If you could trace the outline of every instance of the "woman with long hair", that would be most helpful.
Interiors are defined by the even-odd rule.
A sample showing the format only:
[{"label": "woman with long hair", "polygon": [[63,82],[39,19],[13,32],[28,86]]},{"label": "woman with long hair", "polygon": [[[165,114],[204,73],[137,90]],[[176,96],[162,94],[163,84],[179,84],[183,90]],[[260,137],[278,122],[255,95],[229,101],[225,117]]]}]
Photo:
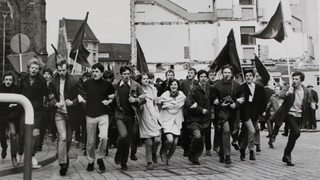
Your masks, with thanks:
[{"label": "woman with long hair", "polygon": [[183,107],[185,103],[186,97],[183,92],[179,91],[179,81],[176,79],[171,79],[168,84],[169,89],[162,94],[160,98],[161,107],[160,110],[160,121],[162,125],[164,134],[166,138],[161,148],[160,152],[161,160],[169,166],[169,161],[175,151],[182,126],[182,122],[184,121],[183,112]]},{"label": "woman with long hair", "polygon": [[153,169],[153,165],[152,162],[157,164],[157,157],[156,155],[158,147],[160,143],[160,131],[161,127],[159,121],[159,113],[157,105],[157,91],[155,87],[150,84],[148,75],[144,73],[142,73],[137,80],[141,85],[146,97],[146,103],[142,105],[141,109],[142,108],[140,113],[137,113],[137,117],[139,125],[139,129],[140,137],[141,138],[145,139],[146,154],[147,168],[149,170]]}]

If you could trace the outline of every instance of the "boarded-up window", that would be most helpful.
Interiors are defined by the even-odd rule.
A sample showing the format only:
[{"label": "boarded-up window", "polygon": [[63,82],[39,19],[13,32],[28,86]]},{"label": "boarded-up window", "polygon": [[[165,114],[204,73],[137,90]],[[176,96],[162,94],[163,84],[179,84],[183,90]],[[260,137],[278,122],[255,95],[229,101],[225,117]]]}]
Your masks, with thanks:
[{"label": "boarded-up window", "polygon": [[246,59],[250,60],[254,59],[254,57],[255,49],[253,48],[243,48],[243,58]]},{"label": "boarded-up window", "polygon": [[242,14],[241,18],[245,20],[249,20],[254,19],[254,13],[253,8],[241,8],[241,14]]}]

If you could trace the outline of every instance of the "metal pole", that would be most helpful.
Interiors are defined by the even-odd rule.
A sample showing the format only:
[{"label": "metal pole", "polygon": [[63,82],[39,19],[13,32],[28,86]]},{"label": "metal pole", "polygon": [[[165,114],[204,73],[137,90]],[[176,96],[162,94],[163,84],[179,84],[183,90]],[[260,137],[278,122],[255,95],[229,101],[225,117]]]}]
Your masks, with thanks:
[{"label": "metal pole", "polygon": [[4,11],[3,14],[3,70],[2,75],[4,75],[5,71],[5,27],[6,29],[5,23],[5,19],[7,15]]},{"label": "metal pole", "polygon": [[21,104],[24,109],[25,115],[24,113],[25,119],[25,139],[24,151],[25,155],[24,160],[24,180],[31,180],[32,178],[32,165],[31,161],[32,155],[32,135],[34,120],[34,110],[32,105],[30,101],[24,96],[19,94],[5,93],[1,93],[0,96],[0,102],[10,102],[17,103]]}]

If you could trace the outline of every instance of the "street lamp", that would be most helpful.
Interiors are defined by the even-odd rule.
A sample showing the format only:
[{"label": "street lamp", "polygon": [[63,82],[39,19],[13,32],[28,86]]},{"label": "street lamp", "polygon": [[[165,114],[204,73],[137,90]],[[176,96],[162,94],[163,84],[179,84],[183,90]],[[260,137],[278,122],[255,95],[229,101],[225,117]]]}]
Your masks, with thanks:
[{"label": "street lamp", "polygon": [[3,70],[2,74],[4,75],[5,69],[5,39],[6,35],[5,37],[6,23],[6,18],[8,14],[9,16],[10,12],[11,14],[10,9],[7,3],[9,2],[6,1],[1,1],[0,8],[0,13],[2,14],[3,18],[3,54],[2,52],[3,58],[2,56],[3,60],[3,67],[2,71]]}]

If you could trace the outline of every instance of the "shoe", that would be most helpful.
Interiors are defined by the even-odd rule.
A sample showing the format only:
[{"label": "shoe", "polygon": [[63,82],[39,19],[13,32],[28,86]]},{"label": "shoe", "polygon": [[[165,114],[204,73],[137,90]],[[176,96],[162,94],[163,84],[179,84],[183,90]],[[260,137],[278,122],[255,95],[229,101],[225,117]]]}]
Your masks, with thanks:
[{"label": "shoe", "polygon": [[61,166],[59,173],[60,173],[60,176],[65,176],[68,170],[67,165],[65,162],[64,164],[59,165]]},{"label": "shoe", "polygon": [[234,148],[234,149],[238,151],[240,149],[237,143],[235,142],[233,142],[231,143]]},{"label": "shoe", "polygon": [[241,161],[245,161],[245,149],[242,149],[241,147],[240,152],[240,159]]},{"label": "shoe", "polygon": [[230,157],[230,155],[226,155],[225,162],[227,164],[231,164],[232,163]]},{"label": "shoe", "polygon": [[256,160],[255,157],[254,151],[252,149],[250,152],[250,160]]},{"label": "shoe", "polygon": [[219,155],[219,162],[221,163],[225,163],[225,160],[224,155]]},{"label": "shoe", "polygon": [[288,133],[282,133],[283,136],[288,136]]},{"label": "shoe", "polygon": [[192,164],[195,165],[200,165],[201,164],[199,160],[193,160]]},{"label": "shoe", "polygon": [[166,162],[167,158],[166,159],[166,154],[160,151],[160,158],[162,162]]},{"label": "shoe", "polygon": [[106,151],[105,156],[108,156],[109,155],[109,151],[107,147]]},{"label": "shoe", "polygon": [[94,169],[94,163],[88,163],[87,170],[89,172],[93,171]]},{"label": "shoe", "polygon": [[154,168],[152,162],[148,162],[147,165],[147,169],[149,170],[153,170]]},{"label": "shoe", "polygon": [[139,159],[134,155],[131,155],[130,158],[131,160],[136,161]]},{"label": "shoe", "polygon": [[286,163],[288,167],[289,166],[293,166],[295,165],[291,162],[290,158],[286,157],[288,156],[283,156],[282,161]]},{"label": "shoe", "polygon": [[260,144],[259,146],[257,143],[256,148],[256,152],[261,152]]},{"label": "shoe", "polygon": [[270,140],[268,143],[269,146],[272,150],[274,147],[272,141]]},{"label": "shoe", "polygon": [[97,163],[99,167],[98,167],[101,172],[104,172],[106,170],[105,165],[102,158],[101,158],[97,160]]},{"label": "shoe", "polygon": [[118,154],[117,156],[117,152],[114,159],[115,163],[115,164],[119,165],[121,161],[121,158]]},{"label": "shoe", "polygon": [[268,134],[266,137],[266,138],[270,138],[272,136]]},{"label": "shoe", "polygon": [[168,158],[166,158],[166,166],[169,166],[170,165],[169,162],[170,159]]},{"label": "shoe", "polygon": [[211,151],[210,150],[206,150],[206,155],[208,156],[212,156]]},{"label": "shoe", "polygon": [[124,170],[128,170],[128,168],[126,164],[121,164],[121,169]]},{"label": "shoe", "polygon": [[13,167],[18,167],[19,163],[17,161],[17,157],[16,156],[12,156],[12,161]]},{"label": "shoe", "polygon": [[158,163],[158,159],[156,153],[152,153],[152,159],[153,163]]},{"label": "shoe", "polygon": [[1,154],[2,159],[5,159],[7,155],[7,148],[3,148]]},{"label": "shoe", "polygon": [[17,160],[18,164],[22,164],[23,162],[22,155],[17,154],[19,155],[17,155]]},{"label": "shoe", "polygon": [[33,155],[32,160],[32,168],[39,168],[42,166],[40,165],[39,165],[37,160]]},{"label": "shoe", "polygon": [[184,151],[183,155],[184,157],[188,157],[188,151]]}]

